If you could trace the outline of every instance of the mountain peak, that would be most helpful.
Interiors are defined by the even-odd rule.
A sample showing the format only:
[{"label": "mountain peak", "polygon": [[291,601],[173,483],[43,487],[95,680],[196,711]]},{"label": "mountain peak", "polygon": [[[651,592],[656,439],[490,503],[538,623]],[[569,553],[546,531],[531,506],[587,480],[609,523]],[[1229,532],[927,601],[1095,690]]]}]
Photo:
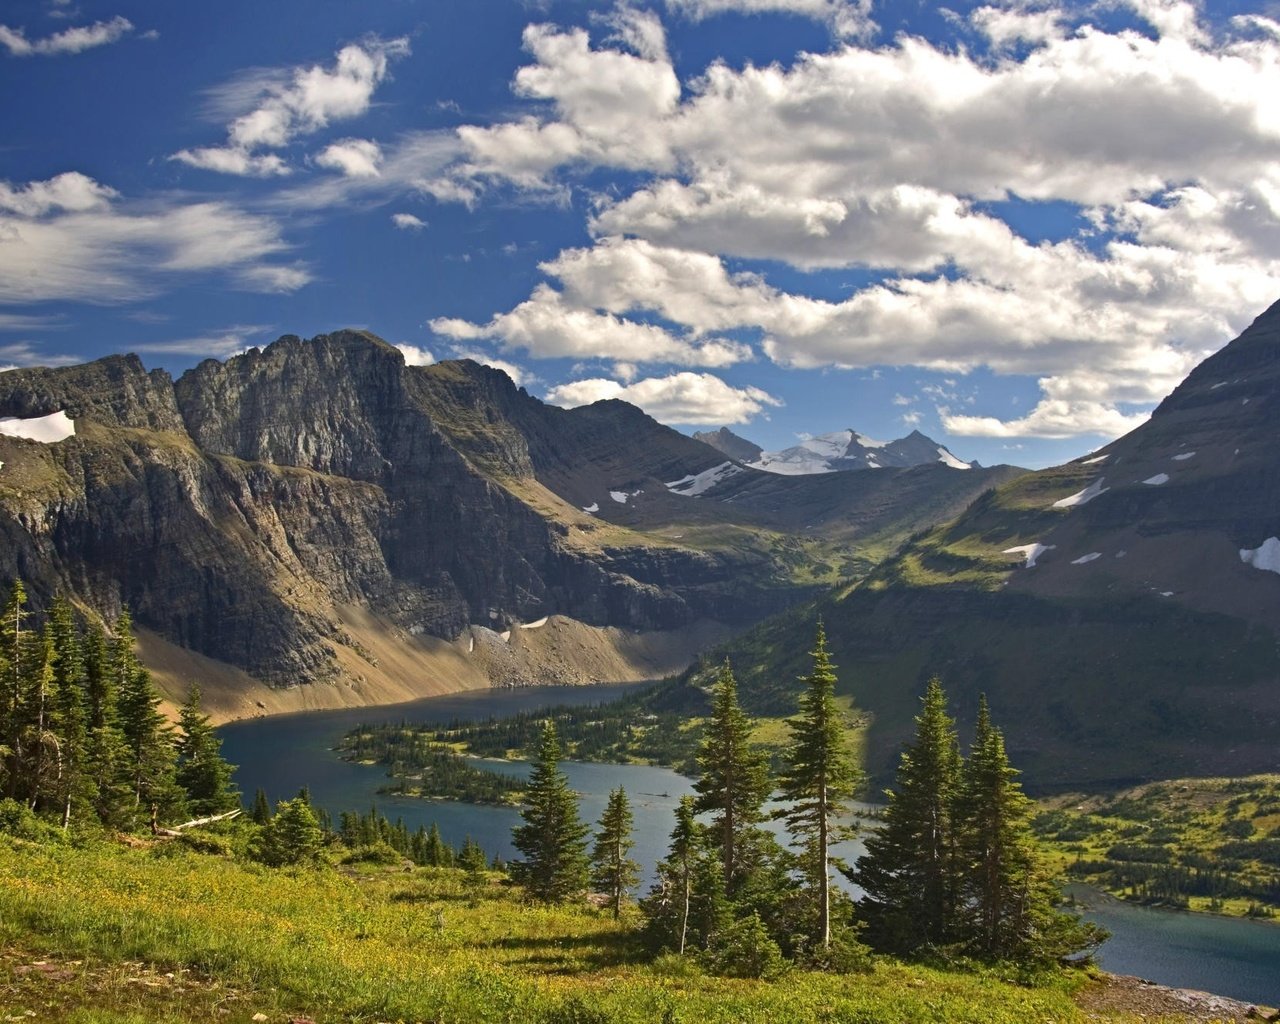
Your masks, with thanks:
[{"label": "mountain peak", "polygon": [[799,444],[777,452],[762,452],[748,464],[754,468],[785,475],[805,475],[844,471],[909,467],[939,463],[954,469],[969,469],[972,465],[959,459],[942,445],[915,429],[905,437],[890,441],[878,441],[849,428],[841,431],[808,437]]}]

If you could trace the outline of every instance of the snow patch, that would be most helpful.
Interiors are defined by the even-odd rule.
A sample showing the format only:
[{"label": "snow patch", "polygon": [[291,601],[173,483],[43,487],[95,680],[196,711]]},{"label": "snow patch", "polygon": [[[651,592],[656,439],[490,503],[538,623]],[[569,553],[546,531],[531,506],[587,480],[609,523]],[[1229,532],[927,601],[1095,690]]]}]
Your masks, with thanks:
[{"label": "snow patch", "polygon": [[1246,405],[1249,403],[1250,399],[1249,397],[1244,397],[1241,401],[1241,406]]},{"label": "snow patch", "polygon": [[500,633],[499,635],[501,640],[505,642],[510,642],[511,632],[512,631],[508,630]]},{"label": "snow patch", "polygon": [[678,480],[664,483],[671,492],[686,496],[698,496],[724,480],[743,472],[743,468],[735,463],[727,461],[697,474],[688,475]]},{"label": "snow patch", "polygon": [[599,511],[599,506],[598,502],[594,502],[589,506],[582,507],[582,511],[583,511],[589,514],[593,514]]},{"label": "snow patch", "polygon": [[1167,483],[1170,478],[1168,474],[1164,473],[1160,473],[1143,481],[1144,484],[1152,486],[1159,486]]},{"label": "snow patch", "polygon": [[1160,596],[1168,598],[1174,596],[1174,592],[1170,591],[1161,591]]},{"label": "snow patch", "polygon": [[1025,556],[1025,568],[1035,568],[1038,559],[1043,553],[1054,549],[1057,545],[1044,545],[1039,542],[1005,549],[1002,553],[1007,554],[1019,554]]},{"label": "snow patch", "polygon": [[1102,486],[1104,478],[1100,477],[1084,489],[1074,494],[1054,502],[1052,508],[1070,508],[1084,505],[1109,489]]},{"label": "snow patch", "polygon": [[468,643],[468,653],[474,652],[475,640],[474,635],[470,635]]},{"label": "snow patch", "polygon": [[1274,536],[1267,539],[1257,549],[1240,549],[1239,554],[1242,562],[1249,564],[1258,569],[1272,572],[1280,573],[1280,539]]},{"label": "snow patch", "polygon": [[621,491],[609,491],[611,499],[618,503],[626,505],[629,495],[625,492]]},{"label": "snow patch", "polygon": [[966,470],[972,468],[969,464],[962,461],[944,448],[940,447],[938,449],[939,461],[950,468]]},{"label": "snow patch", "polygon": [[550,616],[544,616],[544,617],[529,623],[520,624],[519,629],[537,629],[546,625]]},{"label": "snow patch", "polygon": [[1104,453],[1104,454],[1093,457],[1082,461],[1081,465],[1090,465],[1099,463],[1109,458],[1111,453]]},{"label": "snow patch", "polygon": [[1219,381],[1211,386],[1210,389],[1211,391],[1223,387],[1228,383],[1225,381]]},{"label": "snow patch", "polygon": [[0,418],[0,434],[45,443],[57,443],[75,434],[74,421],[66,415],[65,411],[58,411],[45,416],[29,418]]},{"label": "snow patch", "polygon": [[1071,565],[1082,565],[1093,561],[1101,557],[1101,552],[1092,552],[1071,561]]},{"label": "snow patch", "polygon": [[1183,453],[1173,456],[1173,461],[1185,461],[1195,456],[1198,452],[1192,451]]}]

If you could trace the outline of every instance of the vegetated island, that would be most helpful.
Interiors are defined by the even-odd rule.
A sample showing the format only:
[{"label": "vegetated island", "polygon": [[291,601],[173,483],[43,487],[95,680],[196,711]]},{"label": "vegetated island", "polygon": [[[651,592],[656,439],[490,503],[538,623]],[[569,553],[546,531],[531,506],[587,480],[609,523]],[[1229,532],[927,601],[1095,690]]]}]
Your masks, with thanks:
[{"label": "vegetated island", "polygon": [[1085,881],[1128,901],[1186,910],[1274,920],[1280,910],[1280,774],[1238,778],[1182,779],[1149,783],[1106,796],[1070,794],[1042,800],[1033,826],[1063,874],[1075,880]]},{"label": "vegetated island", "polygon": [[520,802],[525,786],[521,778],[473,765],[459,751],[459,746],[437,738],[441,731],[403,724],[361,725],[345,736],[337,749],[345,760],[368,764],[386,765],[388,775],[394,782],[379,789],[380,793],[490,805],[514,805]]}]

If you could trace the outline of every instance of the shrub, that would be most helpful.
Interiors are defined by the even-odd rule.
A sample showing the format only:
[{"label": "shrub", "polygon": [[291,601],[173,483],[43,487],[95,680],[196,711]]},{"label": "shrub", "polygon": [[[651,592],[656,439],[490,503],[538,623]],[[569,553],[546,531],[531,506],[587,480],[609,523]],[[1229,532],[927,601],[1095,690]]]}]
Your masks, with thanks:
[{"label": "shrub", "polygon": [[713,973],[730,977],[773,979],[785,973],[787,962],[779,946],[769,935],[757,912],[749,916],[736,921],[718,935],[715,944],[704,955],[704,964]]},{"label": "shrub", "polygon": [[35,842],[61,842],[63,838],[62,830],[39,816],[23,803],[10,799],[0,800],[0,833]]},{"label": "shrub", "polygon": [[343,864],[365,863],[382,866],[398,866],[403,859],[401,854],[384,841],[372,844],[359,846],[349,851],[342,859]]}]

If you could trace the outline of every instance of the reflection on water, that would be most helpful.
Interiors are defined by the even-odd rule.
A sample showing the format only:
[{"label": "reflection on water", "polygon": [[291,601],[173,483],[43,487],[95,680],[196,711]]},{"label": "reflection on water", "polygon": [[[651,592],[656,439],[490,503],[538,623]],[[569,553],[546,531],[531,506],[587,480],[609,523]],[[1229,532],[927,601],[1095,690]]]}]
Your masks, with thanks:
[{"label": "reflection on water", "polygon": [[[247,800],[261,787],[273,802],[294,796],[305,784],[314,802],[335,816],[343,810],[363,810],[374,804],[394,822],[399,816],[411,830],[436,822],[445,840],[458,847],[469,834],[489,853],[512,858],[511,830],[520,818],[515,808],[481,806],[377,794],[387,780],[382,766],[363,766],[341,761],[332,750],[343,735],[358,724],[375,721],[444,724],[457,719],[480,719],[564,703],[600,703],[615,700],[635,686],[547,687],[477,691],[389,707],[305,713],[230,724],[220,729],[225,757],[238,767],[236,778]],[[1100,952],[1105,969],[1180,987],[1198,988],[1269,1005],[1280,1003],[1280,925],[1157,910],[1126,904],[1084,886],[1073,886],[1073,895],[1088,908],[1085,916],[1107,927],[1113,935]],[[644,766],[566,762],[563,767],[571,786],[582,796],[582,819],[595,826],[612,789],[623,785],[632,803],[635,817],[635,859],[642,864],[645,887],[665,852],[679,797],[692,792],[691,781],[669,769]],[[486,767],[524,776],[529,769],[526,763],[485,761]],[[852,863],[862,851],[857,840],[841,845],[836,852]]]}]

